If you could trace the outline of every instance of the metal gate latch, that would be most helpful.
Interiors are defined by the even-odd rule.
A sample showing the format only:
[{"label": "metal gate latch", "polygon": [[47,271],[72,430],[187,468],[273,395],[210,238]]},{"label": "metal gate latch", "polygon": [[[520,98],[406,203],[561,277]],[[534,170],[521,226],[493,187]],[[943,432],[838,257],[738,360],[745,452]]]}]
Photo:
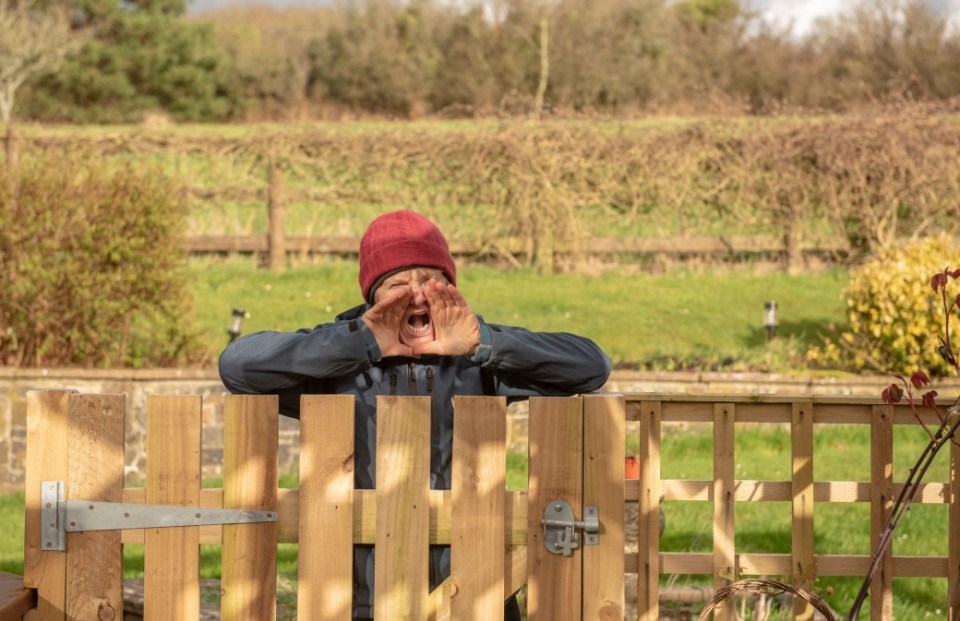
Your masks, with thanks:
[{"label": "metal gate latch", "polygon": [[584,533],[584,545],[597,545],[599,541],[599,512],[597,506],[590,505],[584,506],[584,517],[583,521],[576,520],[571,506],[565,500],[555,500],[548,503],[544,511],[544,516],[541,522],[544,528],[544,545],[549,552],[566,556],[570,556],[573,550],[578,548],[580,544],[580,536],[576,529],[582,529]]},{"label": "metal gate latch", "polygon": [[41,550],[65,551],[65,532],[114,530],[268,522],[276,522],[277,512],[230,509],[202,508],[174,505],[160,505],[77,500],[73,501],[65,500],[64,481],[43,481],[41,497]]}]

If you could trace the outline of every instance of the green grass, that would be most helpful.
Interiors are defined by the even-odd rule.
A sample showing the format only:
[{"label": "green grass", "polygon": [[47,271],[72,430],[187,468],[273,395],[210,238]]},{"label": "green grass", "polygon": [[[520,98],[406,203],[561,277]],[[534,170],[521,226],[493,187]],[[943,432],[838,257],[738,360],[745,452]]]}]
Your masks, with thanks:
[{"label": "green grass", "polygon": [[[803,352],[832,324],[844,323],[842,293],[849,277],[843,269],[793,276],[782,273],[759,274],[749,270],[686,271],[662,275],[608,271],[595,277],[566,274],[545,276],[528,269],[501,270],[485,265],[460,265],[457,284],[474,309],[489,322],[524,326],[535,330],[568,331],[591,337],[620,365],[669,370],[688,367],[795,372],[804,370]],[[232,308],[243,308],[249,315],[244,325],[244,333],[260,330],[294,330],[333,320],[336,314],[360,302],[356,262],[332,260],[294,266],[281,275],[257,269],[253,258],[195,259],[188,266],[196,310],[195,319],[213,361],[228,341],[226,331]],[[778,338],[768,344],[762,324],[764,301],[778,301]]]},{"label": "green grass", "polygon": [[0,495],[0,571],[22,575],[23,571],[24,504],[24,494],[22,493]]}]

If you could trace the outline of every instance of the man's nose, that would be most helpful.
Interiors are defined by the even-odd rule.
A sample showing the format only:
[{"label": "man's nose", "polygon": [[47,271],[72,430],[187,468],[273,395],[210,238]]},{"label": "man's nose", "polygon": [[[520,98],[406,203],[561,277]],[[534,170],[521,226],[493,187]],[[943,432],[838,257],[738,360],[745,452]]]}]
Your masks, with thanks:
[{"label": "man's nose", "polygon": [[424,290],[427,283],[412,283],[411,286],[413,290],[414,294],[414,304],[421,304],[425,302],[425,297]]}]

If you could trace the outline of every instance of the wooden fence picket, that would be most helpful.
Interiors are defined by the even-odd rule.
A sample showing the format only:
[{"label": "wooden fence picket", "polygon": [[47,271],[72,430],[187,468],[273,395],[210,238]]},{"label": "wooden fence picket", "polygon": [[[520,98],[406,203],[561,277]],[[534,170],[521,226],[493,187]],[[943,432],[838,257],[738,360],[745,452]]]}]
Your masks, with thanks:
[{"label": "wooden fence picket", "polygon": [[[69,396],[68,474],[65,487],[66,498],[94,501],[120,502],[123,488],[125,399],[123,395],[76,395]],[[67,561],[66,568],[66,615],[68,619],[113,619],[123,617],[121,532],[115,531],[66,532]]]},{"label": "wooden fence picket", "polygon": [[374,615],[377,621],[408,620],[419,621],[427,617],[429,524],[430,460],[430,415],[430,397],[398,397],[378,396],[377,401],[376,498],[377,502]]},{"label": "wooden fence picket", "polygon": [[297,618],[301,621],[347,621],[351,620],[353,566],[354,484],[354,420],[355,398],[351,395],[316,396],[307,394],[301,399],[298,574]]},{"label": "wooden fence picket", "polygon": [[[582,478],[583,432],[582,407],[578,399],[540,398],[529,402],[529,488],[527,548],[528,572],[528,621],[570,621],[579,620],[582,608],[581,553],[570,556],[557,555],[545,550],[542,524],[543,510],[550,501],[563,500],[569,504],[576,518],[582,519]],[[621,462],[619,475],[623,475]]]},{"label": "wooden fence picket", "polygon": [[[227,395],[224,404],[224,471],[223,508],[268,511],[277,511],[278,462],[277,458],[279,430],[278,415],[278,398],[274,396],[243,396]],[[276,617],[277,522],[265,522],[254,524],[228,524],[223,526],[221,582],[221,618],[225,621],[273,621]]]},{"label": "wooden fence picket", "polygon": [[582,619],[623,619],[625,611],[624,577],[625,569],[623,513],[625,501],[624,490],[625,435],[624,398],[617,395],[589,395],[583,397],[583,505],[597,507],[601,525],[598,545],[582,545],[583,581]]},{"label": "wooden fence picket", "polygon": [[69,403],[71,391],[34,391],[27,395],[27,444],[25,486],[24,587],[37,589],[37,608],[27,613],[24,618],[33,621],[52,621],[65,619],[66,585],[66,553],[41,549],[41,486],[43,481],[66,481],[68,475]]},{"label": "wooden fence picket", "polygon": [[[145,503],[198,507],[200,502],[201,462],[201,398],[197,396],[149,396],[147,406],[147,470],[145,494]],[[199,526],[144,529],[144,618],[148,621],[175,619],[179,621],[195,621],[199,619],[200,603],[199,578]]]},{"label": "wooden fence picket", "polygon": [[452,619],[480,619],[494,621],[503,619],[505,598],[504,573],[506,482],[506,403],[505,398],[460,397],[453,399],[456,422],[454,430],[452,476],[451,572],[456,584],[457,594],[450,604]]}]

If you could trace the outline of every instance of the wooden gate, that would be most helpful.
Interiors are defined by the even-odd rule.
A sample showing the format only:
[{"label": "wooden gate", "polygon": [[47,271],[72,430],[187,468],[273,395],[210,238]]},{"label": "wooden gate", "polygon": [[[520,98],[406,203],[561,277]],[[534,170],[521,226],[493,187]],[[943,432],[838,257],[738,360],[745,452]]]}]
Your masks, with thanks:
[{"label": "wooden gate", "polygon": [[[624,618],[624,398],[616,394],[529,400],[529,492],[506,491],[506,402],[497,397],[459,397],[454,400],[455,426],[451,491],[429,490],[430,407],[428,397],[380,397],[378,403],[377,490],[353,490],[353,396],[304,396],[302,403],[299,489],[277,488],[278,402],[274,396],[225,396],[223,489],[201,489],[201,397],[151,396],[147,408],[147,474],[144,488],[124,488],[124,396],[48,391],[29,394],[28,411],[24,585],[38,590],[38,605],[25,619],[70,619],[108,621],[122,618],[122,544],[144,542],[144,617],[149,621],[199,619],[199,543],[222,543],[221,619],[264,621],[276,616],[276,543],[298,542],[298,620],[350,619],[353,544],[374,544],[377,548],[375,607],[377,619],[503,619],[503,599],[527,583],[528,618],[534,621]],[[64,552],[51,549],[41,517],[54,508],[41,487],[62,481],[64,503],[82,501],[120,503],[117,530],[71,531],[67,514]],[[124,508],[143,503],[196,508],[197,519],[212,508],[276,513],[276,521],[223,525],[123,528]],[[544,510],[566,503],[581,522],[586,510],[599,515],[599,542],[563,552],[564,545],[545,546]],[[427,545],[450,544],[452,575],[440,588],[428,593]]]}]

